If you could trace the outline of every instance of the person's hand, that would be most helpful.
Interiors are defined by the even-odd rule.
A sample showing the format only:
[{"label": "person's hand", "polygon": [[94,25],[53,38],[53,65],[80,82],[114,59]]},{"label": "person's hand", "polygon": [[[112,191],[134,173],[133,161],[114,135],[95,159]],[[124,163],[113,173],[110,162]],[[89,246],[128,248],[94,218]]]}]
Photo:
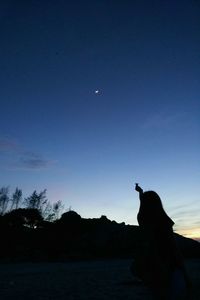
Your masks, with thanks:
[{"label": "person's hand", "polygon": [[140,193],[143,193],[143,190],[138,184],[137,182],[135,185],[135,190]]}]

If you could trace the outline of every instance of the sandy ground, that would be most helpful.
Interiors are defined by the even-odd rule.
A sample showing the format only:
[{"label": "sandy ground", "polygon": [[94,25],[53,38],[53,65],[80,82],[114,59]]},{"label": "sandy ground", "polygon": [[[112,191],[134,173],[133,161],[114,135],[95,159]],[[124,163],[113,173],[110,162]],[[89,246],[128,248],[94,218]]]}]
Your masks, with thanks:
[{"label": "sandy ground", "polygon": [[[71,300],[106,300],[110,299],[117,300],[152,300],[151,293],[147,288],[140,284],[135,283],[129,269],[130,269],[131,260],[106,260],[102,261],[80,262],[56,263],[42,263],[0,264],[0,300],[14,299],[21,300],[25,299],[31,300],[35,299],[40,300],[64,300],[62,299]],[[193,295],[192,300],[200,300],[200,260],[191,260],[187,262],[187,268],[190,274],[193,284]]]}]

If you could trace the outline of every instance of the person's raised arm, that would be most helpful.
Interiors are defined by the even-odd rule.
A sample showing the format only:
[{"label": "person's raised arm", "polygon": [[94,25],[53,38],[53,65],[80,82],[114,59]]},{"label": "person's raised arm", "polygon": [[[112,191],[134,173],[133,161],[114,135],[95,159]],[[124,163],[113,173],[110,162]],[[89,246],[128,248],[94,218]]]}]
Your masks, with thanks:
[{"label": "person's raised arm", "polygon": [[137,182],[135,185],[135,189],[139,194],[139,199],[141,200],[143,194],[143,190],[138,184]]}]

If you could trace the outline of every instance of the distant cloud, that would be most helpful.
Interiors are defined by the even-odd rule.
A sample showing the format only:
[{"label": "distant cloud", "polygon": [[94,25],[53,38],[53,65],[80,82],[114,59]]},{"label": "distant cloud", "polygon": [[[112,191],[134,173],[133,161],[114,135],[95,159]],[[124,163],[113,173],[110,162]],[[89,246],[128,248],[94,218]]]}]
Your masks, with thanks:
[{"label": "distant cloud", "polygon": [[[6,169],[15,170],[25,169],[34,170],[39,170],[47,168],[51,166],[56,163],[56,161],[45,158],[41,155],[37,153],[29,151],[25,149],[20,145],[13,140],[11,139],[6,139],[0,138],[0,152],[4,154],[9,154],[8,158],[7,159],[7,163],[4,159],[4,164]],[[10,156],[11,153],[12,157],[11,159]],[[13,163],[13,157],[15,161]],[[12,158],[12,162],[11,161]]]},{"label": "distant cloud", "polygon": [[54,164],[57,161],[50,160],[43,158],[36,154],[31,154],[27,155],[27,154],[23,156],[25,157],[21,157],[19,161],[19,168],[32,169],[37,170],[47,168]]},{"label": "distant cloud", "polygon": [[185,116],[185,113],[181,113],[181,112],[179,113],[173,113],[169,114],[161,113],[155,114],[144,121],[142,125],[142,128],[146,129],[149,128],[157,128],[164,127],[169,128],[167,127],[172,126],[182,121]]},{"label": "distant cloud", "polygon": [[175,206],[170,209],[171,213],[171,217],[175,218],[179,218],[184,217],[184,218],[188,216],[189,217],[198,216],[199,218],[199,214],[198,214],[200,206],[198,200],[195,200],[195,201],[185,204]]},{"label": "distant cloud", "polygon": [[169,216],[173,218],[172,219],[176,220],[177,223],[187,222],[189,221],[191,225],[191,223],[195,224],[199,222],[199,207],[197,206],[195,210],[195,208],[193,209],[189,209],[185,211],[180,211],[174,214],[172,214]]},{"label": "distant cloud", "polygon": [[3,152],[12,151],[16,151],[18,150],[18,146],[16,142],[12,140],[6,139],[0,139],[0,149],[1,153],[3,150]]}]

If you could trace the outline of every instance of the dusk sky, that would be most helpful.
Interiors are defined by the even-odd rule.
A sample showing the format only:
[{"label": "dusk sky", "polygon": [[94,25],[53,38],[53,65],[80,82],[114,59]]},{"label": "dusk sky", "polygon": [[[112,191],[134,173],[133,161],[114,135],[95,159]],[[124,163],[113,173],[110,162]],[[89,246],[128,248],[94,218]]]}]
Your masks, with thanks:
[{"label": "dusk sky", "polygon": [[41,1],[37,0],[19,1],[3,0],[0,4],[0,105],[1,112],[0,125],[0,186],[10,186],[11,193],[17,185],[26,196],[36,190],[47,189],[47,196],[51,201],[62,200],[66,209],[70,207],[84,217],[99,217],[105,214],[109,219],[128,224],[137,224],[136,216],[139,206],[138,196],[134,189],[134,183],[138,182],[146,190],[155,190],[161,197],[165,209],[175,223],[175,231],[190,237],[200,237],[200,193],[199,189],[200,177],[200,2],[193,0],[170,1],[128,0],[93,0],[75,1],[59,0]]}]

